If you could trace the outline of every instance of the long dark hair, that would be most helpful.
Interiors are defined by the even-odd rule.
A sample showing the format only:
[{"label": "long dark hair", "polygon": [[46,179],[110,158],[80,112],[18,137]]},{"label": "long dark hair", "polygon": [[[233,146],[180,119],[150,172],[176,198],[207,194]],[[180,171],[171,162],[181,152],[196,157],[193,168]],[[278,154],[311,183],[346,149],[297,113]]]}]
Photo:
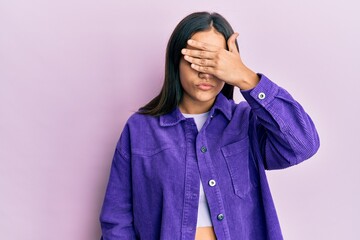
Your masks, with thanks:
[{"label": "long dark hair", "polygon": [[[182,56],[181,50],[187,46],[187,40],[191,38],[194,33],[207,30],[213,27],[220,33],[223,35],[226,41],[234,32],[231,26],[225,18],[218,13],[200,12],[196,12],[187,16],[182,20],[179,23],[174,30],[168,42],[166,51],[165,74],[164,83],[158,96],[157,96],[144,106],[139,109],[138,113],[156,116],[166,114],[170,112],[181,103],[180,102],[183,95],[183,90],[180,82],[179,67],[180,60]],[[225,83],[221,93],[229,99],[233,99],[233,95],[234,87]],[[236,45],[238,49],[237,40]]]}]

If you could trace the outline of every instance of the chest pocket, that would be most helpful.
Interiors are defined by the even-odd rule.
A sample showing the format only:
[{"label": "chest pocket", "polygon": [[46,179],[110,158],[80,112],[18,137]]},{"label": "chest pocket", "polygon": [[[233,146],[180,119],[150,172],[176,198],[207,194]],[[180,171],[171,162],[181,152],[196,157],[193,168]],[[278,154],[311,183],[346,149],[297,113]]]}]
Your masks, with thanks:
[{"label": "chest pocket", "polygon": [[234,189],[234,193],[241,198],[245,198],[246,196],[254,186],[251,180],[252,176],[251,175],[254,171],[255,166],[252,161],[249,157],[249,140],[250,139],[246,138],[241,140],[222,147],[221,150],[224,157],[231,177],[232,183]]}]

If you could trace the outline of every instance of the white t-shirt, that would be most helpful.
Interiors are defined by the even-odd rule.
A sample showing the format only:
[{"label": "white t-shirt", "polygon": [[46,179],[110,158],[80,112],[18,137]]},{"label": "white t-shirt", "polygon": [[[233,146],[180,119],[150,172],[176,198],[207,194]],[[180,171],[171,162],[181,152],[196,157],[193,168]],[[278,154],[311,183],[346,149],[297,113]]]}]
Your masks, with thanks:
[{"label": "white t-shirt", "polygon": [[[207,201],[201,181],[200,182],[199,205],[198,210],[197,227],[201,227],[212,226],[212,222],[211,220],[210,213]],[[193,118],[197,127],[198,131],[200,131],[200,130],[206,121],[209,115],[209,111],[205,113],[197,114],[183,114],[185,118]]]}]

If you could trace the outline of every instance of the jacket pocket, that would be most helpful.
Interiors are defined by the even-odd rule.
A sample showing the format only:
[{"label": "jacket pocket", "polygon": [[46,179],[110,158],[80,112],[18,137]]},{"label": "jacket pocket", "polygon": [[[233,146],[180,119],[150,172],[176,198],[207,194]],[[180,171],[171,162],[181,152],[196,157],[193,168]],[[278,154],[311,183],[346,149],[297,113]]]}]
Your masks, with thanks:
[{"label": "jacket pocket", "polygon": [[222,147],[221,150],[226,162],[230,175],[235,194],[241,198],[245,198],[246,196],[254,186],[251,181],[250,173],[253,172],[250,168],[255,168],[254,164],[250,164],[249,153],[249,141],[248,137],[241,140],[227,145]]}]

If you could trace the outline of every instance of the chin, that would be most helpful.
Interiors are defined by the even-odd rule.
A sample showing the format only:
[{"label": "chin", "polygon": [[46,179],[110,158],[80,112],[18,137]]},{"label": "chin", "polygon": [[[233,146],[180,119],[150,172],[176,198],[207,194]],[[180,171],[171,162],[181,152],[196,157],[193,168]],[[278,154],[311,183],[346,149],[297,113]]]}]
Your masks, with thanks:
[{"label": "chin", "polygon": [[202,94],[198,96],[197,97],[198,101],[203,102],[205,102],[214,101],[217,95],[218,94],[212,93],[214,94]]}]

